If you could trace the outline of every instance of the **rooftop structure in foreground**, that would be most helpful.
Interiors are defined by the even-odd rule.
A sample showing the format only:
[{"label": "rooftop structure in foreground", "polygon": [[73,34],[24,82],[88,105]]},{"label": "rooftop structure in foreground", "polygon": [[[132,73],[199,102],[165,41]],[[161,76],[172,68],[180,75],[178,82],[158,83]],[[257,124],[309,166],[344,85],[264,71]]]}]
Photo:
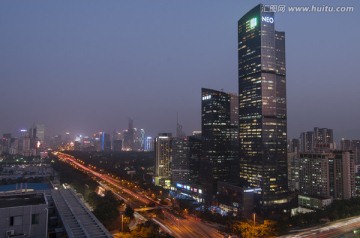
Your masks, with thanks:
[{"label": "rooftop structure in foreground", "polygon": [[77,197],[72,190],[66,189],[62,189],[60,190],[52,190],[52,196],[57,209],[67,234],[69,238],[92,238],[113,237],[106,229],[88,209],[84,205]]},{"label": "rooftop structure in foreground", "polygon": [[47,201],[43,193],[9,193],[7,194],[1,194],[0,199],[0,238],[17,237],[25,237],[32,238],[43,237],[47,237],[47,228],[48,208]]}]

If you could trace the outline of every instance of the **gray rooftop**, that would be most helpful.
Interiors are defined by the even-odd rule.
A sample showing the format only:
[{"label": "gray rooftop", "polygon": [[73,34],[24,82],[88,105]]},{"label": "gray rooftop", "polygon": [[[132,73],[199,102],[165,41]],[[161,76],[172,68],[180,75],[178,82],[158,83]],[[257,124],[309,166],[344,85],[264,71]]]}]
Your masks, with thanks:
[{"label": "gray rooftop", "polygon": [[23,193],[25,194],[17,193],[12,193],[8,194],[2,194],[2,196],[0,196],[0,208],[11,207],[28,206],[35,205],[46,204],[45,197],[44,199],[44,194],[40,193]]},{"label": "gray rooftop", "polygon": [[52,196],[57,209],[59,213],[67,234],[69,238],[100,238],[104,237],[108,238],[113,237],[106,229],[97,219],[85,206],[77,197],[73,191],[69,189],[61,189],[59,190],[52,190]]}]

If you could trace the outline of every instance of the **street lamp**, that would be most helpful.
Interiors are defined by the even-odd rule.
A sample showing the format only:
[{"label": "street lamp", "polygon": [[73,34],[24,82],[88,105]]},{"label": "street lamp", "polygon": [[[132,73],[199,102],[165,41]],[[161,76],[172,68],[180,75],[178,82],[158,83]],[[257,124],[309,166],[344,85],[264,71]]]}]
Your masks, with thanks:
[{"label": "street lamp", "polygon": [[121,214],[121,231],[123,234],[123,214]]},{"label": "street lamp", "polygon": [[256,213],[251,214],[253,215],[253,231],[255,237],[256,229],[255,231],[256,223]]}]

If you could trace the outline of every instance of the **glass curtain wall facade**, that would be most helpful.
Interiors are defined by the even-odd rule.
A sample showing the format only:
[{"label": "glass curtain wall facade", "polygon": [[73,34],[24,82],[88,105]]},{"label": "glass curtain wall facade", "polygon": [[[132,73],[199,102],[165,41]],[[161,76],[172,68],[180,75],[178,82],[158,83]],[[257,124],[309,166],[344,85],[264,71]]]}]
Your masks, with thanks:
[{"label": "glass curtain wall facade", "polygon": [[258,5],[242,17],[238,22],[238,44],[239,104],[240,176],[248,181],[251,186],[262,188],[259,201],[262,211],[271,210],[286,206],[288,202],[287,153],[287,124],[286,91],[285,44],[285,33],[276,31],[274,13],[265,9],[263,5]]},{"label": "glass curtain wall facade", "polygon": [[238,125],[234,125],[231,121],[232,108],[231,107],[231,94],[215,90],[203,88],[202,91],[202,147],[203,153],[200,165],[200,173],[201,183],[207,187],[207,195],[214,195],[216,191],[216,185],[217,181],[228,181],[233,180],[238,173],[237,169],[238,165],[238,150],[237,141],[238,135],[237,131]]}]

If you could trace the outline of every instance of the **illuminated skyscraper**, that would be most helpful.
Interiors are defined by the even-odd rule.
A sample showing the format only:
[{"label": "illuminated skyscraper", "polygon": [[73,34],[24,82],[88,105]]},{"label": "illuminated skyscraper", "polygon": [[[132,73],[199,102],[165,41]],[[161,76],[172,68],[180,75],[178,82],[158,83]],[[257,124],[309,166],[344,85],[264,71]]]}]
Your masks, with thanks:
[{"label": "illuminated skyscraper", "polygon": [[174,184],[179,182],[184,183],[188,183],[189,181],[189,140],[186,138],[181,138],[177,137],[172,139],[172,161],[171,165],[172,183]]},{"label": "illuminated skyscraper", "polygon": [[36,127],[36,137],[41,141],[39,142],[44,143],[45,139],[45,126],[42,124],[37,124]]},{"label": "illuminated skyscraper", "polygon": [[285,40],[285,33],[276,31],[274,13],[260,4],[244,15],[238,22],[238,57],[239,89],[239,113],[240,161],[240,176],[248,181],[251,186],[260,187],[259,203],[262,213],[287,207],[288,201],[287,154],[287,121],[286,98]]},{"label": "illuminated skyscraper", "polygon": [[144,150],[147,151],[153,151],[154,149],[154,138],[150,137],[146,137],[145,141]]},{"label": "illuminated skyscraper", "polygon": [[231,115],[235,113],[232,109],[231,104],[231,94],[220,91],[210,89],[202,88],[202,152],[203,150],[202,158],[200,162],[200,171],[199,178],[202,184],[206,187],[207,195],[211,196],[215,194],[218,181],[230,181],[234,179],[238,173],[238,153],[237,155],[238,147],[238,130],[237,132],[238,125],[234,125],[231,119]]},{"label": "illuminated skyscraper", "polygon": [[155,139],[155,177],[154,179],[155,185],[167,187],[171,186],[170,185],[171,173],[172,151],[172,137],[171,133],[160,133]]}]

